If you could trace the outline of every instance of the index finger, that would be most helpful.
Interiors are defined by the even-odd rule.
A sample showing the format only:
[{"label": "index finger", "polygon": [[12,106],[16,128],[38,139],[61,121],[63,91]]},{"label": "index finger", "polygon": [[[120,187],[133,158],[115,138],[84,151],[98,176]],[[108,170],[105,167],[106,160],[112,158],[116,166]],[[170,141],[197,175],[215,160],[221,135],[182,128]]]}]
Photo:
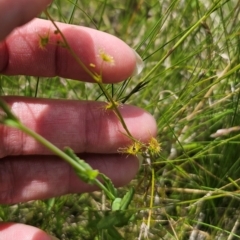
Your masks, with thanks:
[{"label": "index finger", "polygon": [[[10,75],[26,75],[48,77],[58,76],[87,81],[94,81],[76,61],[72,55],[68,50],[58,43],[62,41],[61,36],[55,32],[55,28],[51,22],[46,20],[36,19],[22,27],[17,29],[10,34],[6,41],[0,44],[0,54],[2,57],[0,60],[0,73]],[[103,32],[88,28],[70,25],[61,23],[56,23],[66,38],[69,44],[72,49],[90,71],[102,74],[103,81],[109,83],[119,82],[129,77],[140,70],[142,66],[141,61],[134,51],[129,46],[119,39],[109,34]],[[108,54],[113,61],[111,62],[104,62],[100,53]],[[42,38],[48,38],[48,44],[42,48],[39,44]]]},{"label": "index finger", "polygon": [[0,3],[0,30],[1,28],[0,35],[0,41],[2,41],[13,29],[26,23],[35,17],[42,11],[53,1],[51,0],[17,0],[19,1],[11,0],[1,0]]}]

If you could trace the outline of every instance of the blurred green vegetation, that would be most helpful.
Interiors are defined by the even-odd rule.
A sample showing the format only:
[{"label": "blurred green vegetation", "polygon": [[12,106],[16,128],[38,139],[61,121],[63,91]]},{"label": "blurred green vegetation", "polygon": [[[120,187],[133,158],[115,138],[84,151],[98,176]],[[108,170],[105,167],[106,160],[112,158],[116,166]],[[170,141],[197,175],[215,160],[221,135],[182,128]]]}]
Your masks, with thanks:
[{"label": "blurred green vegetation", "polygon": [[[138,175],[129,185],[119,190],[124,194],[133,185],[136,189],[136,194],[131,207],[136,217],[126,226],[118,229],[124,239],[240,239],[239,218],[240,209],[239,180],[240,153],[239,148],[239,128],[240,124],[239,109],[239,84],[240,52],[239,23],[240,1],[160,0],[126,0],[118,1],[96,0],[68,1],[57,0],[50,6],[49,13],[57,21],[86,26],[110,33],[124,40],[141,55],[145,63],[145,68],[139,76],[127,80],[123,83],[107,86],[119,101],[137,105],[145,109],[155,116],[158,126],[158,138],[162,145],[161,156],[150,160],[146,159]],[[64,196],[53,200],[39,201],[11,206],[3,206],[0,210],[0,218],[5,221],[17,221],[37,226],[61,239],[114,239],[107,235],[105,230],[96,231],[96,222],[108,213],[100,211],[103,197],[101,193]],[[104,98],[99,88],[95,85],[57,77],[48,79],[25,76],[6,76],[0,75],[0,94],[39,97],[95,100]],[[154,205],[152,209],[148,208],[152,200]],[[104,207],[108,209],[109,203]],[[219,135],[213,135],[218,131]]]}]

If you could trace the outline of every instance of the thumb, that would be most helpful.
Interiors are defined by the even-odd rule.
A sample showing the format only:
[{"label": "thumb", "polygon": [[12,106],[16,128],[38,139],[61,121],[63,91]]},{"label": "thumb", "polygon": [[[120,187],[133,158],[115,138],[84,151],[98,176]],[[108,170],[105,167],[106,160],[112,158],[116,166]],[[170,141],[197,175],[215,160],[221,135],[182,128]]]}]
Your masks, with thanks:
[{"label": "thumb", "polygon": [[57,238],[48,235],[48,234],[41,230],[35,227],[17,223],[1,223],[0,226],[0,239],[3,240],[16,240],[14,239],[23,240],[57,240]]}]

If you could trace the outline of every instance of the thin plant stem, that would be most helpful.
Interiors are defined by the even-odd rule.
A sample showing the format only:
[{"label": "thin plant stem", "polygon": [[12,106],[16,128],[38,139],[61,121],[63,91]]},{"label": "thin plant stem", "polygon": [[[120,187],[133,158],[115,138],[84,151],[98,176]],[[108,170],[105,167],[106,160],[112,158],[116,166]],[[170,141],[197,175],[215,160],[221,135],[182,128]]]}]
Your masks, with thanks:
[{"label": "thin plant stem", "polygon": [[68,50],[70,53],[81,67],[97,82],[99,81],[99,76],[96,75],[87,68],[79,58],[77,55],[72,49],[68,43],[68,42],[65,37],[64,35],[59,28],[46,9],[44,12],[45,14],[50,20],[57,30],[57,31],[61,36],[64,42],[65,46]]},{"label": "thin plant stem", "polygon": [[[6,104],[0,98],[0,105],[7,115],[7,117],[1,122],[6,125],[16,128],[35,139],[38,142],[48,149],[53,153],[61,158],[71,165],[76,171],[86,172],[86,169],[80,165],[80,164],[67,154],[63,151],[61,150],[53,144],[43,137],[32,130],[30,129],[19,121],[16,116],[14,116],[8,108]],[[107,189],[99,180],[95,178],[96,179],[92,179],[92,183],[94,184],[104,191],[105,193],[109,198],[109,199],[114,200],[115,196],[109,191]]]},{"label": "thin plant stem", "polygon": [[152,213],[153,206],[154,194],[155,178],[155,173],[154,168],[151,169],[152,175],[151,188],[151,192],[150,207],[148,219],[148,225],[147,223],[148,229],[150,229],[150,225]]},{"label": "thin plant stem", "polygon": [[[18,129],[22,131],[32,137],[37,141],[47,148],[52,152],[58,156],[63,159],[67,162],[75,169],[80,171],[84,171],[86,170],[82,167],[75,161],[64,152],[58,148],[53,144],[35,132],[28,128],[20,122],[18,124],[19,128]],[[94,184],[104,191],[107,196],[112,200],[116,199],[115,198],[105,187],[98,179],[94,179],[93,182]]]},{"label": "thin plant stem", "polygon": [[70,46],[67,40],[64,35],[59,28],[50,15],[47,10],[43,11],[53,24],[62,38],[67,49],[77,62],[93,79],[100,87],[106,97],[111,103],[113,107],[115,113],[122,125],[128,136],[132,139],[134,139],[134,138],[128,129],[126,124],[119,110],[117,105],[110,94],[108,92],[102,82],[101,75],[102,74],[99,75],[95,74],[88,69],[80,59]]},{"label": "thin plant stem", "polygon": [[154,72],[159,68],[162,64],[175,50],[190,34],[206,20],[212,12],[214,12],[218,7],[219,9],[219,2],[222,0],[218,0],[213,6],[207,13],[194,24],[186,32],[174,45],[159,61],[145,76],[141,81],[142,82],[143,82],[149,78],[152,74]]}]

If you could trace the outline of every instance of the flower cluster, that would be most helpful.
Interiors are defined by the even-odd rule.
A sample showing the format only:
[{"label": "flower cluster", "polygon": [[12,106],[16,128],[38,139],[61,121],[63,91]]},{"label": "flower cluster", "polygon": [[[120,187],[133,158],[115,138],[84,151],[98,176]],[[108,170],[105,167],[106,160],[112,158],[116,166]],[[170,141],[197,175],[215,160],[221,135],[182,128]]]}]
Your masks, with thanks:
[{"label": "flower cluster", "polygon": [[157,155],[160,153],[161,149],[161,145],[157,140],[156,138],[152,137],[151,137],[150,141],[146,144],[143,143],[139,141],[134,141],[130,146],[123,148],[120,149],[119,152],[129,155],[133,155],[137,156],[139,154],[143,154],[147,152],[149,154],[153,156],[153,155]]}]

